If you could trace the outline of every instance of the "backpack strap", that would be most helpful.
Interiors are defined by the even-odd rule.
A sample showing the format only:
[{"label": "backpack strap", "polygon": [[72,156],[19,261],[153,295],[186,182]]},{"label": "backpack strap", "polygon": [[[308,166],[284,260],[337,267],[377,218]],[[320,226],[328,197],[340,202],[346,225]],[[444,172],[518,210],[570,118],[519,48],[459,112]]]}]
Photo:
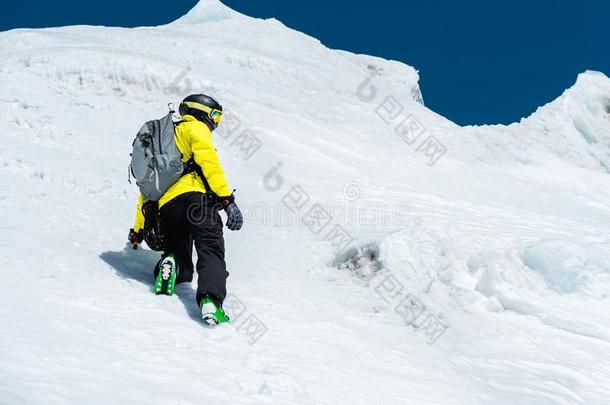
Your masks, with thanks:
[{"label": "backpack strap", "polygon": [[184,164],[184,170],[183,175],[195,172],[201,179],[204,185],[206,190],[206,194],[211,197],[214,202],[218,201],[218,197],[216,193],[211,188],[207,179],[204,174],[202,169],[200,165],[198,165],[195,161],[193,156]]}]

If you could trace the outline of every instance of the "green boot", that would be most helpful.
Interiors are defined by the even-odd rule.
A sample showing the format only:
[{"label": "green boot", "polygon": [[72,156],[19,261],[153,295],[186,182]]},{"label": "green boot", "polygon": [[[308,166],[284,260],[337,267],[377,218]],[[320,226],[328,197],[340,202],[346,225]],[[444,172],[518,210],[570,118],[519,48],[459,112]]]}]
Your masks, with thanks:
[{"label": "green boot", "polygon": [[209,296],[205,296],[201,301],[200,305],[202,316],[203,321],[206,325],[213,326],[222,323],[226,323],[230,321],[229,317],[225,313],[221,306],[216,304]]},{"label": "green boot", "polygon": [[156,295],[163,294],[171,296],[174,292],[175,283],[178,271],[174,255],[169,255],[166,257],[161,259],[158,264],[157,273],[154,287]]}]

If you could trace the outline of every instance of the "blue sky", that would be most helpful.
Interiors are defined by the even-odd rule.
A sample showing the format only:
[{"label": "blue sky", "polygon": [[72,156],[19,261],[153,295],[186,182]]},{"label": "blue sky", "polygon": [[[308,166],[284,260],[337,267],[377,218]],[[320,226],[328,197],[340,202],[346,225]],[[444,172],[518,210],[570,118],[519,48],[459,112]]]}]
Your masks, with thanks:
[{"label": "blue sky", "polygon": [[[554,99],[573,83],[578,73],[587,69],[600,70],[610,76],[610,50],[607,28],[610,17],[610,3],[599,0],[580,1],[562,0],[522,0],[402,1],[378,0],[366,3],[309,0],[303,8],[303,3],[274,0],[224,0],[225,4],[243,13],[257,17],[274,17],[291,27],[319,38],[326,46],[398,60],[413,66],[420,71],[420,83],[427,106],[460,124],[510,123],[530,114],[539,106]],[[197,0],[175,0],[171,2],[153,2],[140,0],[91,2],[49,1],[30,0],[4,3],[0,23],[0,30],[22,27],[38,27],[86,24],[120,26],[157,25],[171,21],[189,10]]]}]

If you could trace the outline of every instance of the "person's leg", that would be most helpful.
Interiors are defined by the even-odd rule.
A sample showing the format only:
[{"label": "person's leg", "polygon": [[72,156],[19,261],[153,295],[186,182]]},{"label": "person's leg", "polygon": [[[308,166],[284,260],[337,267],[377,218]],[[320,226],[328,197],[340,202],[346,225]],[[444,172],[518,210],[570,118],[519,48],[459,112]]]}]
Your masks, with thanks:
[{"label": "person's leg", "polygon": [[[176,283],[191,282],[193,278],[194,269],[192,257],[192,253],[193,241],[189,229],[186,212],[188,205],[183,197],[180,196],[167,203],[161,208],[160,212],[165,243],[165,251],[161,260],[171,254],[173,254],[176,261],[178,272]],[[158,272],[158,265],[155,271],[155,279]]]},{"label": "person's leg", "polygon": [[191,198],[191,219],[196,218],[189,223],[197,254],[198,287],[196,297],[199,306],[203,297],[207,295],[217,304],[221,306],[226,296],[226,280],[229,274],[226,270],[226,266],[224,258],[225,253],[223,233],[222,229],[223,225],[217,208],[207,204],[203,195]]}]

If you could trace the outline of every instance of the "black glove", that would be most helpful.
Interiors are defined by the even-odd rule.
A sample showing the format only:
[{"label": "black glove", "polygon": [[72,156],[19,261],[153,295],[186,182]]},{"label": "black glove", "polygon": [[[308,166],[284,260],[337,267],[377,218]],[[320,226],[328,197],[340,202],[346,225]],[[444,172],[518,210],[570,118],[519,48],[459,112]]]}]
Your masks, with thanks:
[{"label": "black glove", "polygon": [[235,203],[231,203],[225,207],[225,209],[227,216],[227,220],[226,224],[229,229],[233,231],[240,230],[243,224],[243,218],[242,214],[240,210]]},{"label": "black glove", "polygon": [[143,235],[143,230],[138,231],[140,232],[135,232],[133,228],[131,228],[129,232],[128,239],[130,243],[135,244],[140,244],[142,243],[144,238]]}]

